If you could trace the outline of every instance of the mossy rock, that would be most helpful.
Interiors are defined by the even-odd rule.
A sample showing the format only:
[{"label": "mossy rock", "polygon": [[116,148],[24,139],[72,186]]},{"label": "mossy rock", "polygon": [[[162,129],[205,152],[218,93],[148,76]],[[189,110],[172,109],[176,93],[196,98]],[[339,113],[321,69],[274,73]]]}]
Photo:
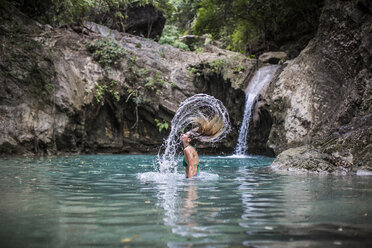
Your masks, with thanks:
[{"label": "mossy rock", "polygon": [[324,172],[322,171],[330,172],[334,172],[338,168],[331,163],[330,164],[331,158],[329,155],[320,152],[313,147],[309,145],[304,145],[306,146],[301,146],[296,148],[292,148],[285,151],[279,154],[272,164],[272,168],[283,170],[290,170],[291,168],[295,168],[301,170],[317,172]]}]

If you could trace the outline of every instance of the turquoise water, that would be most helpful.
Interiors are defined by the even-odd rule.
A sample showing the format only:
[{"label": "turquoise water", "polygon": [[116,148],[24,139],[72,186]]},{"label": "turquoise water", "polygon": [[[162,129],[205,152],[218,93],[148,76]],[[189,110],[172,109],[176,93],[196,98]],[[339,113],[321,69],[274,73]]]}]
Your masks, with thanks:
[{"label": "turquoise water", "polygon": [[189,180],[185,179],[180,165],[178,175],[154,173],[155,156],[123,155],[94,155],[48,158],[22,158],[0,159],[0,247],[270,247],[372,247],[372,177],[281,174],[273,171],[268,167],[273,159],[262,157],[235,158],[223,157],[201,157],[202,172],[199,178]]}]

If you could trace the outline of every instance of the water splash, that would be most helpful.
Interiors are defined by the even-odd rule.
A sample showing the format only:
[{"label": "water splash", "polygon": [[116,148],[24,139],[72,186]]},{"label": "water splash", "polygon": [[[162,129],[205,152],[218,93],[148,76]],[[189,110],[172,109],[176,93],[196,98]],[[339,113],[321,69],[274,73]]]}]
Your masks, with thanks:
[{"label": "water splash", "polygon": [[278,65],[273,65],[267,66],[261,68],[255,73],[248,86],[246,90],[245,105],[244,114],[241,127],[240,127],[237,145],[235,149],[235,155],[245,155],[246,151],[248,147],[246,143],[247,138],[249,129],[249,124],[252,112],[252,108],[256,101],[258,95],[265,85],[271,81],[279,67]]},{"label": "water splash", "polygon": [[217,115],[221,119],[223,123],[221,135],[207,140],[209,142],[217,142],[224,138],[231,130],[228,112],[222,102],[212,96],[205,94],[198,94],[188,98],[180,104],[179,108],[172,120],[170,134],[159,151],[158,156],[159,171],[162,173],[175,173],[177,170],[177,148],[180,147],[180,136],[182,132],[185,132],[193,128],[192,123],[192,119],[196,117],[201,113],[206,117],[211,119],[213,117]]}]

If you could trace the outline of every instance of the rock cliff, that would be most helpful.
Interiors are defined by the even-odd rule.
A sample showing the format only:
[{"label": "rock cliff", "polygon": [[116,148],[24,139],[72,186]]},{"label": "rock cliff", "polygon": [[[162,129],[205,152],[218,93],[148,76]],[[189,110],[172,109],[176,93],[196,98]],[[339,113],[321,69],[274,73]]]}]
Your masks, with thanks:
[{"label": "rock cliff", "polygon": [[213,95],[223,101],[230,114],[233,130],[230,136],[222,143],[214,145],[213,151],[232,151],[243,111],[244,101],[244,93],[241,89],[247,84],[246,80],[254,69],[256,65],[254,60],[250,60],[239,54],[226,51],[210,46],[202,53],[186,52],[167,45],[160,45],[154,41],[115,31],[94,23],[87,22],[82,26],[67,26],[57,29],[47,25],[41,25],[16,10],[2,10],[0,22],[0,34],[2,55],[0,59],[0,77],[2,81],[0,85],[0,154],[25,154],[30,153],[43,154],[66,153],[98,153],[102,152],[119,153],[131,152],[136,153],[156,152],[166,136],[168,131],[159,131],[162,124],[170,122],[180,103],[188,97],[201,92]]},{"label": "rock cliff", "polygon": [[270,132],[267,141],[269,146],[278,154],[283,153],[274,161],[273,165],[280,168],[296,167],[316,171],[321,163],[322,170],[335,171],[339,169],[350,171],[361,169],[367,169],[372,170],[372,78],[372,2],[360,0],[348,1],[331,1],[327,0],[321,14],[319,27],[316,35],[298,57],[285,63],[285,67],[276,81],[270,85],[258,108],[258,112],[266,113],[266,122],[271,124]]}]

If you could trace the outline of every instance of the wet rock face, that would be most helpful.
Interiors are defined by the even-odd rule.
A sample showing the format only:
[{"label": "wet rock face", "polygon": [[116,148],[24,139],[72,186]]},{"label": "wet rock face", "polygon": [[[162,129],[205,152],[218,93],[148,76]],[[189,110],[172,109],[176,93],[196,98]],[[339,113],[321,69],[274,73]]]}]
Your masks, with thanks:
[{"label": "wet rock face", "polygon": [[266,94],[266,102],[263,107],[271,115],[273,122],[268,141],[269,146],[278,154],[289,148],[311,143],[322,153],[330,155],[332,164],[353,164],[354,168],[371,165],[371,148],[368,152],[364,147],[369,147],[371,143],[369,136],[364,137],[367,131],[367,124],[370,120],[369,115],[372,111],[371,87],[372,57],[372,35],[370,31],[370,26],[372,22],[372,4],[368,1],[326,1],[321,17],[317,34],[314,38],[296,59],[285,63],[285,68],[275,83],[270,86]]},{"label": "wet rock face", "polygon": [[323,138],[315,141],[314,144],[319,150],[326,154],[330,155],[333,165],[340,167],[350,168],[350,170],[372,170],[372,153],[371,155],[372,147],[372,114],[368,114],[361,117],[354,118],[350,123],[339,127]]},{"label": "wet rock face", "polygon": [[[37,24],[25,16],[20,17],[18,13],[6,13],[0,23],[1,28],[0,39],[6,49],[0,61],[1,90],[0,107],[0,154],[16,154],[34,153],[41,154],[66,153],[96,153],[100,152],[119,153],[156,153],[169,131],[160,131],[156,121],[170,123],[180,103],[188,97],[204,91],[222,100],[231,111],[232,122],[236,124],[242,113],[235,105],[244,106],[239,97],[244,94],[242,90],[246,79],[251,72],[253,62],[240,54],[224,51],[199,53],[186,52],[139,37],[110,30],[102,25],[87,23],[80,27],[85,32],[78,32],[69,27],[58,29]],[[100,61],[95,54],[87,49],[87,43],[107,42],[107,40],[115,42],[125,51],[115,64],[106,69],[101,63],[112,63],[112,61]],[[198,76],[190,70],[206,64],[219,67],[208,77],[196,84]],[[231,150],[233,137],[211,149],[216,152]],[[212,146],[204,145],[205,151],[210,151]]]},{"label": "wet rock face", "polygon": [[268,136],[269,137],[273,122],[272,118],[270,114],[266,109],[261,106],[263,103],[262,98],[260,98],[255,105],[252,117],[250,121],[247,141],[248,151],[247,149],[248,154],[256,154],[269,156],[274,157],[275,155],[274,150],[267,145]]}]

